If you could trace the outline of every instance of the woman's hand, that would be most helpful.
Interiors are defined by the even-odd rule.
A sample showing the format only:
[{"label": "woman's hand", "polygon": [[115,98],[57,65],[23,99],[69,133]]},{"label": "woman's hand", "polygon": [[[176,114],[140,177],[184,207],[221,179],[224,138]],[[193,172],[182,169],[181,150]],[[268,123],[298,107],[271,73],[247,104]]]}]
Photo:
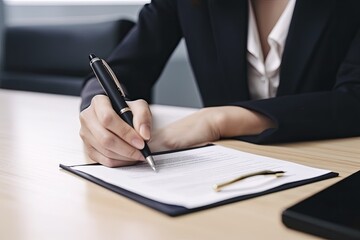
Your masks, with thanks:
[{"label": "woman's hand", "polygon": [[131,108],[134,116],[133,122],[135,127],[133,128],[123,121],[113,109],[108,97],[103,95],[97,95],[92,100],[91,105],[80,113],[80,120],[81,124],[80,135],[84,143],[86,152],[90,159],[110,167],[130,165],[135,163],[140,160],[144,161],[144,158],[139,150],[144,147],[144,140],[150,139],[151,125],[152,117],[147,103],[143,100],[139,100],[128,102],[129,107]]},{"label": "woman's hand", "polygon": [[144,147],[144,141],[149,140],[150,149],[154,152],[166,150],[171,150],[201,145],[218,140],[222,138],[246,135],[258,134],[265,130],[274,126],[273,122],[268,118],[261,114],[241,107],[231,106],[204,108],[195,113],[173,123],[152,133],[150,138],[152,119],[148,104],[142,100],[128,102],[129,106],[132,110],[134,117],[133,121],[134,129],[121,119],[113,109],[107,96],[102,95],[98,95],[93,98],[91,105],[80,113],[81,128],[80,133],[84,143],[86,152],[90,159],[110,167],[122,166],[134,164],[138,161],[144,161],[144,158],[139,150]]},{"label": "woman's hand", "polygon": [[188,116],[154,132],[150,141],[149,140],[149,145],[152,151],[158,151],[171,150],[201,145],[215,141],[224,138],[238,136],[258,134],[269,128],[275,127],[273,122],[268,118],[260,113],[236,106],[224,106],[222,107],[216,107],[204,108],[193,114]]}]

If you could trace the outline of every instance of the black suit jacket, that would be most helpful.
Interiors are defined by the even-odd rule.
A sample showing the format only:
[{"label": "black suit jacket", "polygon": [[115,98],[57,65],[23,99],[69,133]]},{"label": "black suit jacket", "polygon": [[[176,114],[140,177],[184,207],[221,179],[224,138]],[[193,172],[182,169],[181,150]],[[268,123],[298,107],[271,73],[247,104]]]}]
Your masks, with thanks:
[{"label": "black suit jacket", "polygon": [[[263,100],[250,100],[247,81],[247,62],[246,58],[248,15],[248,0],[154,0],[141,10],[137,24],[108,59],[111,65],[128,90],[130,97],[150,99],[151,88],[158,78],[166,62],[182,37],[185,39],[192,68],[205,106],[230,105],[242,106],[265,114],[277,123],[277,128],[268,130],[259,135],[239,137],[244,140],[260,143],[280,142],[355,136],[360,134],[360,0],[297,0],[284,50],[280,74],[280,81],[277,97]],[[101,92],[99,85],[94,82],[88,84],[83,93],[83,108],[89,105],[92,95]]]}]

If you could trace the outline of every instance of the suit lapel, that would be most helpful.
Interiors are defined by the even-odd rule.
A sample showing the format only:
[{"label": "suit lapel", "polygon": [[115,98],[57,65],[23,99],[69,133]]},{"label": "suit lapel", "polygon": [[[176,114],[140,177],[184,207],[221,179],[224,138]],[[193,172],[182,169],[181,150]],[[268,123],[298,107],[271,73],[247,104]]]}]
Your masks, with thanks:
[{"label": "suit lapel", "polygon": [[[217,88],[221,97],[225,96],[224,101],[248,100],[249,96],[247,80],[247,62],[246,58],[247,48],[248,8],[248,0],[209,0],[209,10],[220,70],[224,78]],[[319,0],[315,1],[297,0],[289,30],[284,50],[280,75],[280,84],[278,90],[278,96],[295,93],[299,83],[303,76],[312,54],[326,26],[333,8],[335,0]]]},{"label": "suit lapel", "polygon": [[246,60],[247,38],[248,16],[248,0],[209,0],[209,10],[218,59],[218,66],[223,74],[219,74],[225,79],[221,79],[221,83],[217,86],[220,97],[225,98],[220,100],[225,102],[241,100],[246,100],[249,96],[247,80],[247,65]]},{"label": "suit lapel", "polygon": [[316,46],[328,21],[331,12],[333,8],[333,4],[335,0],[319,0],[315,1],[297,0],[289,30],[284,50],[280,75],[280,84],[278,90],[278,96],[286,94],[296,93],[296,90],[301,79],[304,75],[307,65]]}]

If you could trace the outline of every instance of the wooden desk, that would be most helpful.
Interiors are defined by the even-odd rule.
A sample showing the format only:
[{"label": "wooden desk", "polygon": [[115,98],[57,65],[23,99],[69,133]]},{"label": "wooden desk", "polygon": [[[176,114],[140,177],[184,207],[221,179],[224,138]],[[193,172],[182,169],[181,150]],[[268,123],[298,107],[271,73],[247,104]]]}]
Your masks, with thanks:
[{"label": "wooden desk", "polygon": [[0,90],[0,239],[144,239],[148,240],[175,239],[315,239],[315,237],[288,229],[281,223],[281,212],[287,207],[338,181],[342,178],[360,169],[360,138],[355,138],[266,146],[255,145],[236,141],[224,141],[222,144],[246,151],[292,161],[316,167],[323,167],[340,173],[341,177],[215,208],[175,218],[171,218],[64,171],[58,168],[59,163],[74,164],[87,162],[82,150],[82,144],[78,134],[79,127],[78,114],[80,98],[74,97]]}]

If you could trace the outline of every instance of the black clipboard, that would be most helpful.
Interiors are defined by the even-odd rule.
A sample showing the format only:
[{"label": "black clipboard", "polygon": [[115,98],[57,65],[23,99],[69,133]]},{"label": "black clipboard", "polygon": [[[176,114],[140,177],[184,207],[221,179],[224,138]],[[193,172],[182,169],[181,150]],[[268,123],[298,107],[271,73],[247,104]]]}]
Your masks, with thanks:
[{"label": "black clipboard", "polygon": [[360,239],[360,171],[359,171],[345,178],[325,189],[302,201],[286,209],[282,214],[282,221],[287,227],[322,237],[328,239]]},{"label": "black clipboard", "polygon": [[[252,194],[244,195],[236,197],[221,201],[211,204],[199,207],[190,209],[185,207],[176,205],[172,205],[160,202],[150,199],[124,189],[118,186],[111,184],[93,176],[72,168],[80,165],[68,166],[61,164],[60,165],[61,168],[88,180],[103,187],[119,194],[151,208],[173,217],[182,215],[227,204],[228,204],[260,196],[303,185],[319,181],[338,176],[338,173],[332,172],[313,178],[308,179],[289,183],[264,191]],[[160,154],[175,152],[175,151],[165,151],[167,152],[155,153]],[[84,164],[83,166],[90,165],[88,166],[98,165],[100,164]],[[177,150],[176,151],[180,151],[192,149],[193,148]],[[214,144],[210,144],[202,147],[212,146]]]}]

